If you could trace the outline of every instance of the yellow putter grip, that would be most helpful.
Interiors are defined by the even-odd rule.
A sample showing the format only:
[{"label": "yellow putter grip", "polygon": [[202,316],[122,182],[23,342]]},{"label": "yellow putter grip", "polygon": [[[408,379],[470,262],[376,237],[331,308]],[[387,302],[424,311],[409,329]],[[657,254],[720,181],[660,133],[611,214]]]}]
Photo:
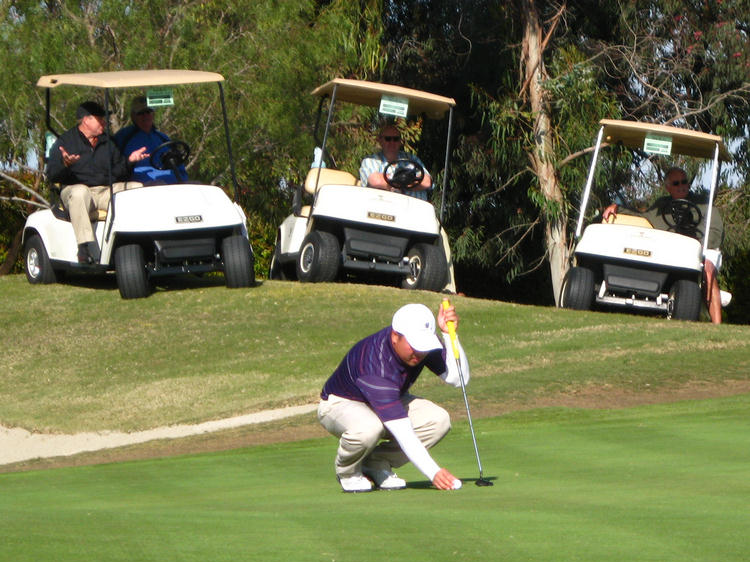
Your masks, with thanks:
[{"label": "yellow putter grip", "polygon": [[[454,357],[458,360],[460,356],[456,338],[455,323],[451,321],[446,323],[451,341]],[[444,299],[442,302],[443,310],[447,310],[450,306],[450,303],[448,299]]]}]

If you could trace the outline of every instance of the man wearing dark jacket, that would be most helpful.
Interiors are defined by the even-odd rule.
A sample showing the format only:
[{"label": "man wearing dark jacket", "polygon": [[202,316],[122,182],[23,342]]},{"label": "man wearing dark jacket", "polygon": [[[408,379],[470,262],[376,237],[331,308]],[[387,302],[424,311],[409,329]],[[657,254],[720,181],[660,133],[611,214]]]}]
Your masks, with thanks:
[{"label": "man wearing dark jacket", "polygon": [[49,181],[62,184],[61,199],[69,214],[78,245],[78,261],[82,263],[94,263],[99,261],[99,247],[95,240],[91,220],[96,217],[98,210],[107,210],[110,197],[110,180],[114,192],[142,185],[133,182],[125,183],[131,172],[131,163],[139,161],[149,156],[144,149],[135,152],[126,159],[109,136],[105,134],[105,111],[97,102],[87,101],[78,106],[76,115],[79,124],[61,135],[52,147],[45,171]]}]

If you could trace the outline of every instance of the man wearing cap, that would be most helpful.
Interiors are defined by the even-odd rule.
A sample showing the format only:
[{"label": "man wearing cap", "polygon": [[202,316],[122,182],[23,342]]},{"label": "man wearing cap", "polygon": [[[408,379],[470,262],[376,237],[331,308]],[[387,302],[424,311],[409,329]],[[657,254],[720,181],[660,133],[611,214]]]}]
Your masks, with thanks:
[{"label": "man wearing cap", "polygon": [[[381,489],[391,490],[405,488],[407,484],[392,471],[410,460],[439,490],[459,489],[461,482],[433,460],[428,451],[446,435],[451,426],[448,411],[430,401],[410,394],[409,390],[425,366],[452,386],[460,387],[459,371],[454,359],[445,352],[451,346],[447,322],[458,324],[458,317],[453,306],[439,309],[437,323],[443,334],[444,345],[435,334],[435,318],[429,309],[421,304],[407,304],[395,312],[391,325],[363,339],[353,346],[323,387],[318,410],[318,418],[327,431],[340,439],[335,462],[336,475],[344,492],[367,492],[373,489],[373,483]],[[468,382],[469,370],[463,350],[459,347],[464,384]]]},{"label": "man wearing cap", "polygon": [[[145,148],[146,152],[152,155],[161,144],[170,141],[169,137],[154,126],[154,109],[148,105],[146,97],[138,96],[131,101],[130,116],[133,123],[117,131],[115,141],[123,154],[127,157],[134,152]],[[182,180],[177,178],[172,170],[160,170],[151,165],[151,162],[143,161],[134,167],[132,179],[146,184],[170,184],[177,183]],[[183,179],[188,178],[184,166],[180,166],[178,170]]]},{"label": "man wearing cap", "polygon": [[99,247],[95,240],[91,220],[96,218],[98,210],[107,210],[110,194],[109,183],[111,178],[114,193],[130,187],[140,187],[136,182],[125,183],[131,172],[131,164],[148,157],[144,149],[133,153],[126,159],[105,132],[105,111],[97,102],[87,101],[78,106],[76,113],[78,124],[59,136],[51,149],[45,172],[51,182],[62,184],[61,199],[70,216],[78,247],[78,261],[82,263],[96,263],[99,259]]}]

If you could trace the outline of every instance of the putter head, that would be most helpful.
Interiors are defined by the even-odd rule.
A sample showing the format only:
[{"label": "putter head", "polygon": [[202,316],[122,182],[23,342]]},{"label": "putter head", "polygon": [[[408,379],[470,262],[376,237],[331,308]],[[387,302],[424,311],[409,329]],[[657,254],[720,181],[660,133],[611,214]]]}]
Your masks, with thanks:
[{"label": "putter head", "polygon": [[485,487],[495,485],[490,481],[483,478],[480,478],[475,481],[476,486]]}]

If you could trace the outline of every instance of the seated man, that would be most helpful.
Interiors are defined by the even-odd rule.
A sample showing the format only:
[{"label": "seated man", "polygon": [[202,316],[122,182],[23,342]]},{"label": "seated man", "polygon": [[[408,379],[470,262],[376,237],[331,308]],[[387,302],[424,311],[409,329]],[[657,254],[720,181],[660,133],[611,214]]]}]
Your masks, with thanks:
[{"label": "seated man", "polygon": [[424,165],[415,155],[411,155],[401,150],[402,144],[400,133],[394,125],[385,125],[377,138],[382,150],[363,159],[360,168],[360,180],[362,185],[390,191],[400,191],[387,183],[383,173],[387,165],[402,159],[411,160],[419,164],[424,170],[424,176],[419,184],[410,189],[406,190],[407,194],[423,200],[428,200],[428,191],[432,186],[432,179]]},{"label": "seated man", "polygon": [[125,183],[132,173],[132,164],[148,157],[145,147],[135,151],[126,159],[118,149],[110,145],[112,138],[105,134],[105,111],[97,102],[87,101],[78,106],[76,114],[78,124],[61,135],[52,147],[45,171],[49,181],[62,184],[61,199],[70,216],[78,247],[78,261],[82,263],[95,263],[99,261],[100,251],[95,239],[91,221],[97,216],[97,212],[108,208],[110,196],[109,182],[111,177],[114,192],[142,185],[135,182]]},{"label": "seated man", "polygon": [[[155,149],[171,139],[154,126],[154,109],[148,106],[146,98],[141,95],[133,99],[131,103],[130,115],[132,124],[122,128],[115,134],[115,141],[122,152],[127,157],[135,151],[144,148],[150,154],[154,154]],[[160,170],[151,165],[151,161],[145,161],[138,164],[133,171],[133,179],[148,185],[178,183],[188,178],[184,166],[179,167],[178,172],[181,177],[177,178],[172,170]]]},{"label": "seated man", "polygon": [[[719,248],[723,239],[723,222],[719,211],[713,206],[708,237],[708,243],[704,263],[704,296],[711,321],[716,324],[721,323],[721,298],[717,275],[718,271],[721,266],[721,255]],[[659,198],[649,209],[639,215],[648,219],[654,227],[663,230],[675,230],[674,226],[667,223],[663,216],[670,211],[665,209],[673,200],[680,199],[690,200],[689,194],[690,184],[685,171],[680,168],[674,167],[668,170],[665,177],[665,188],[670,195]],[[692,236],[700,240],[704,239],[702,229],[705,222],[701,222],[697,227],[689,232],[680,231],[680,233]],[[618,209],[618,205],[613,203],[604,210],[602,215],[605,222],[611,216],[616,216]],[[701,212],[704,221],[707,210],[707,204],[697,204]]]}]

